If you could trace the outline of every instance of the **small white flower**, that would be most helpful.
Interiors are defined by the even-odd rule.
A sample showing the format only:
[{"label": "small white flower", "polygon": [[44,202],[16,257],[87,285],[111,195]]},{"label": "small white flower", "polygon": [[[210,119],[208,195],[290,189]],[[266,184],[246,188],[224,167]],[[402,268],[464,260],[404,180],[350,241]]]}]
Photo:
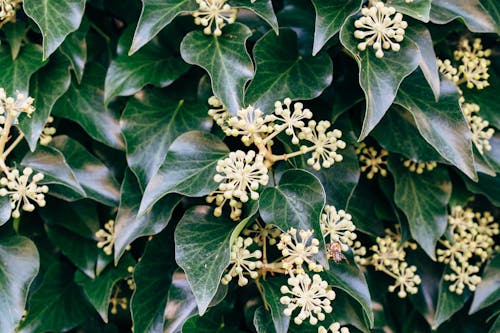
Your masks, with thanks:
[{"label": "small white flower", "polygon": [[10,97],[7,96],[5,90],[2,88],[0,88],[0,115],[4,117],[9,114],[12,118],[16,118],[21,113],[26,113],[29,117],[35,110],[33,105],[34,99],[23,94],[19,92],[16,93],[16,98]]},{"label": "small white flower", "polygon": [[253,280],[259,276],[257,270],[261,268],[263,264],[259,259],[263,256],[260,250],[251,251],[247,249],[252,245],[253,241],[250,237],[246,238],[238,237],[235,243],[231,247],[230,263],[231,269],[221,278],[221,283],[227,285],[232,279],[234,277],[238,276],[238,286],[244,286],[248,284],[248,280],[244,275],[246,272]]},{"label": "small white flower", "polygon": [[292,287],[291,289],[287,286],[281,286],[280,290],[282,294],[292,294],[289,296],[283,296],[279,299],[281,304],[288,305],[284,312],[285,315],[290,317],[296,308],[300,308],[300,312],[295,316],[294,320],[295,324],[299,325],[308,318],[311,325],[315,325],[326,318],[324,313],[332,313],[331,301],[335,299],[335,292],[328,288],[328,283],[321,279],[320,275],[314,273],[312,280],[305,272],[297,275],[292,275],[288,280],[288,285]]},{"label": "small white flower", "polygon": [[330,205],[326,205],[321,216],[320,223],[321,230],[324,238],[329,237],[329,241],[339,243],[343,252],[348,251],[349,248],[353,243],[357,236],[354,232],[356,228],[353,223],[351,215],[342,210],[337,211],[335,207]]},{"label": "small white flower", "polygon": [[45,126],[40,136],[40,144],[45,146],[49,144],[52,140],[53,136],[56,132],[56,130],[53,126],[52,128],[51,125],[54,120],[55,119],[51,116],[50,115]]},{"label": "small white flower", "polygon": [[443,60],[437,59],[437,63],[439,71],[445,78],[456,83],[457,82],[459,81],[459,77],[457,68],[453,67],[450,60],[448,59]]},{"label": "small white flower", "polygon": [[327,328],[320,326],[318,328],[318,333],[348,333],[350,332],[348,328],[346,327],[341,327],[340,323],[336,322],[334,322]]},{"label": "small white flower", "polygon": [[303,108],[303,104],[299,102],[294,104],[292,113],[290,107],[292,102],[290,98],[286,98],[282,104],[280,101],[275,102],[275,116],[272,116],[273,121],[278,121],[282,122],[277,129],[286,128],[285,133],[290,136],[292,136],[292,144],[299,144],[299,139],[296,135],[295,128],[300,129],[304,128],[305,124],[303,120],[306,119],[311,119],[313,115],[311,111]]},{"label": "small white flower", "polygon": [[294,228],[290,228],[288,232],[280,234],[280,241],[277,246],[280,251],[281,249],[283,257],[282,264],[284,269],[290,272],[295,270],[298,274],[304,271],[302,267],[304,263],[308,264],[308,269],[317,272],[321,272],[324,268],[311,257],[319,252],[319,240],[313,237],[313,230],[300,230],[299,232],[300,242],[297,236],[297,230]]},{"label": "small white flower", "polygon": [[408,26],[407,22],[402,20],[404,16],[400,13],[396,13],[395,7],[386,7],[383,2],[379,1],[369,8],[363,8],[361,12],[363,16],[356,20],[354,24],[357,29],[364,29],[354,31],[354,37],[358,39],[367,39],[358,44],[358,50],[365,51],[367,46],[373,46],[376,51],[375,56],[381,59],[384,55],[383,49],[391,49],[396,52],[400,50],[400,43],[404,38],[405,30]]},{"label": "small white flower", "polygon": [[37,183],[43,180],[44,176],[42,173],[38,173],[30,177],[34,171],[28,167],[23,170],[22,176],[16,168],[6,173],[6,177],[2,177],[0,180],[0,185],[5,186],[6,187],[0,189],[0,196],[4,196],[9,195],[10,197],[13,218],[19,218],[20,214],[21,202],[23,211],[32,212],[36,207],[30,202],[33,201],[39,206],[43,208],[46,204],[44,194],[48,192],[48,188],[45,184],[39,187]]},{"label": "small white flower", "polygon": [[237,10],[233,8],[223,0],[196,0],[200,8],[192,14],[195,18],[195,24],[204,26],[203,32],[208,35],[212,34],[219,37],[222,33],[221,29],[227,24],[231,24],[234,23],[237,15]]},{"label": "small white flower", "polygon": [[477,114],[480,110],[479,105],[474,103],[462,103],[462,109],[467,120],[471,131],[471,140],[474,144],[479,152],[483,155],[484,150],[489,151],[492,149],[491,145],[489,141],[493,136],[495,132],[494,129],[489,127],[489,122],[485,120]]},{"label": "small white flower", "polygon": [[337,149],[343,149],[346,147],[346,143],[340,139],[342,135],[341,131],[337,129],[331,131],[327,131],[331,125],[329,121],[320,121],[317,123],[313,120],[308,122],[308,126],[303,128],[298,137],[302,140],[306,140],[312,143],[313,147],[301,146],[301,151],[306,152],[312,150],[312,156],[307,160],[307,164],[313,167],[313,169],[318,170],[322,167],[327,168],[331,167],[335,162],[339,162],[343,160],[342,154],[337,153]]},{"label": "small white flower", "polygon": [[252,143],[259,144],[262,142],[262,138],[273,132],[274,127],[268,123],[272,122],[273,117],[269,115],[265,115],[260,109],[251,107],[253,106],[248,106],[247,108],[239,110],[236,117],[231,117],[228,121],[229,128],[224,132],[229,136],[235,136],[242,135],[241,141],[247,146],[251,145]]}]

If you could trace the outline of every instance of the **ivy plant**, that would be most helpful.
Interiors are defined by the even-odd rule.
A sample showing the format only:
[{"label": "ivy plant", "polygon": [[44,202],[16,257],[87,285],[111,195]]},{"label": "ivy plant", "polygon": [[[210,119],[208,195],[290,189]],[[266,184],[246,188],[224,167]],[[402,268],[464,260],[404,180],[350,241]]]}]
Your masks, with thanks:
[{"label": "ivy plant", "polygon": [[123,332],[146,333],[177,332],[339,333],[356,332],[500,332],[500,282],[499,209],[500,136],[500,2],[489,0],[0,0],[0,295],[0,332]]}]

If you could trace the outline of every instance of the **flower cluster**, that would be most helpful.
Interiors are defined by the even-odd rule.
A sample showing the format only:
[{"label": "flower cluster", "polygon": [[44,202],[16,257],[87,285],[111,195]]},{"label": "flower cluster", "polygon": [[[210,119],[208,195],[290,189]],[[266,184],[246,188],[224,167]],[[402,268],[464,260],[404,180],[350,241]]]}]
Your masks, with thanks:
[{"label": "flower cluster", "polygon": [[376,243],[369,248],[372,252],[371,256],[366,256],[366,248],[362,247],[360,243],[356,242],[354,251],[356,255],[355,259],[359,264],[367,266],[373,266],[375,270],[383,272],[395,280],[393,285],[389,286],[388,290],[391,292],[399,291],[397,293],[400,298],[404,298],[409,294],[415,294],[419,291],[417,286],[422,282],[420,278],[416,273],[417,267],[408,265],[405,260],[406,256],[406,248],[416,249],[416,244],[409,242],[402,243],[401,234],[392,232],[390,229],[386,229],[386,237],[376,237]]},{"label": "flower cluster", "polygon": [[16,11],[19,7],[22,1],[23,0],[0,0],[0,27],[4,24],[8,22],[13,21],[15,20],[16,12]]},{"label": "flower cluster", "polygon": [[9,114],[12,119],[17,119],[18,115],[22,113],[26,113],[29,117],[35,110],[33,105],[34,99],[23,94],[19,92],[16,93],[16,98],[11,97],[7,96],[6,91],[2,88],[0,88],[0,124],[6,124],[7,118]]},{"label": "flower cluster", "polygon": [[230,265],[231,267],[227,273],[222,277],[221,282],[223,284],[228,284],[232,279],[234,277],[238,276],[238,286],[244,286],[248,284],[248,280],[244,275],[245,273],[249,275],[251,279],[255,279],[259,276],[257,270],[262,267],[262,261],[259,260],[262,258],[262,253],[259,249],[252,252],[248,249],[254,241],[250,237],[246,238],[238,237],[234,244],[231,246],[230,259]]},{"label": "flower cluster", "polygon": [[265,224],[261,223],[257,220],[251,227],[244,230],[243,233],[246,236],[253,236],[253,241],[260,246],[265,246],[265,244],[274,245],[276,244],[281,232],[278,228],[270,224]]},{"label": "flower cluster", "polygon": [[425,171],[431,171],[435,168],[437,167],[437,162],[433,161],[429,161],[425,162],[410,160],[411,159],[407,159],[403,161],[403,165],[409,169],[409,171],[417,173],[417,174],[421,174]]},{"label": "flower cluster", "polygon": [[40,144],[45,146],[49,144],[52,140],[53,136],[56,132],[55,128],[51,126],[54,120],[55,119],[51,116],[50,115],[45,126],[40,136]]},{"label": "flower cluster", "polygon": [[404,38],[405,30],[408,25],[406,21],[403,21],[403,14],[397,13],[395,7],[386,7],[383,2],[378,1],[369,8],[362,8],[361,12],[362,16],[354,22],[354,26],[358,29],[354,33],[355,38],[364,40],[357,45],[359,51],[365,51],[368,46],[373,46],[377,58],[382,58],[384,55],[384,51],[390,49],[396,52],[400,50],[400,43]]},{"label": "flower cluster", "polygon": [[373,179],[378,172],[384,178],[387,174],[387,161],[388,153],[384,148],[379,151],[373,147],[369,146],[369,147],[363,142],[359,144],[356,150],[360,162],[362,163],[361,168],[361,172],[366,172],[367,179]]},{"label": "flower cluster", "polygon": [[[326,205],[321,216],[320,223],[321,231],[326,243],[338,243],[342,251],[346,252],[353,245],[353,241],[358,237],[354,232],[356,228],[353,223],[351,215],[342,210],[337,211],[335,207],[330,205]],[[327,255],[332,256],[331,252]]]},{"label": "flower cluster", "polygon": [[475,212],[469,208],[465,209],[460,206],[453,206],[449,215],[448,220],[450,235],[449,239],[440,240],[441,247],[436,250],[438,261],[447,264],[452,273],[443,275],[445,280],[451,282],[449,290],[458,294],[462,294],[466,286],[470,291],[474,291],[481,280],[480,276],[477,275],[483,263],[487,261],[496,251],[494,238],[499,234],[499,225],[494,220],[493,216],[488,212],[481,213]]},{"label": "flower cluster", "polygon": [[120,290],[117,286],[112,296],[109,300],[110,305],[111,303],[111,308],[110,312],[115,315],[118,313],[118,308],[119,306],[122,310],[126,310],[128,305],[128,299],[125,297],[118,297],[120,292]]},{"label": "flower cluster", "polygon": [[203,32],[208,35],[212,34],[219,37],[222,33],[222,28],[227,24],[231,24],[235,22],[237,14],[237,10],[233,8],[223,0],[196,0],[199,6],[198,10],[194,11],[192,14],[195,19],[195,24],[204,26]]},{"label": "flower cluster", "polygon": [[319,326],[318,329],[318,333],[348,333],[350,332],[348,328],[346,327],[341,327],[340,323],[336,322],[334,322],[327,328],[326,328],[323,326]]},{"label": "flower cluster", "polygon": [[495,132],[494,128],[489,127],[489,122],[484,119],[478,115],[480,108],[478,104],[472,103],[462,103],[462,109],[471,131],[471,139],[478,151],[482,154],[484,153],[484,150],[488,151],[492,148],[489,141],[493,136]]},{"label": "flower cluster", "polygon": [[104,224],[104,229],[99,229],[95,234],[95,235],[99,240],[97,244],[97,248],[102,248],[105,254],[110,255],[112,254],[114,243],[115,243],[114,226],[115,221],[113,220],[108,220],[108,222]]},{"label": "flower cluster", "polygon": [[276,247],[281,250],[283,257],[282,266],[286,271],[299,274],[304,273],[303,264],[307,264],[307,267],[310,271],[319,272],[323,271],[323,267],[319,264],[312,257],[319,253],[319,240],[313,237],[313,230],[302,230],[298,231],[294,228],[290,228],[287,232],[280,235],[280,241]]}]

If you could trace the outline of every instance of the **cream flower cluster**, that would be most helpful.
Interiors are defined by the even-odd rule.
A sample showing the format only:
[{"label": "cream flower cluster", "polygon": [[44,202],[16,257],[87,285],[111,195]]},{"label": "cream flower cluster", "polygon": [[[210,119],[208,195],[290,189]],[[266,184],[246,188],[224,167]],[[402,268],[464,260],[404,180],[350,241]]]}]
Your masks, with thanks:
[{"label": "cream flower cluster", "polygon": [[253,241],[261,247],[267,244],[271,245],[275,245],[281,233],[280,229],[276,227],[271,224],[267,224],[261,223],[257,220],[251,227],[243,230],[243,235],[248,236],[253,236]]},{"label": "cream flower cluster", "polygon": [[34,99],[30,97],[28,97],[18,91],[15,98],[7,96],[6,91],[2,88],[0,88],[0,123],[1,125],[5,124],[9,114],[12,119],[16,119],[22,113],[26,113],[29,117],[35,110],[33,105]]},{"label": "cream flower cluster", "polygon": [[378,150],[371,146],[368,146],[363,142],[359,144],[356,150],[359,160],[361,164],[361,172],[366,173],[366,177],[369,179],[373,179],[378,172],[384,178],[387,174],[387,162],[388,152],[384,149]]},{"label": "cream flower cluster", "polygon": [[320,321],[325,320],[325,313],[331,313],[333,309],[330,302],[335,299],[336,295],[334,291],[329,288],[328,283],[321,278],[319,274],[315,274],[311,277],[304,273],[295,275],[292,273],[288,280],[288,286],[282,286],[280,289],[281,293],[286,295],[280,298],[280,303],[288,306],[284,311],[285,315],[290,317],[297,308],[301,310],[294,318],[294,323],[298,325],[302,324],[308,317],[310,325],[315,325]]},{"label": "cream flower cluster", "polygon": [[437,162],[433,161],[429,161],[425,162],[410,160],[411,159],[407,159],[403,161],[403,165],[409,169],[409,171],[414,172],[418,174],[422,174],[425,170],[429,172],[436,168],[437,166]]},{"label": "cream flower cluster", "polygon": [[56,133],[56,129],[55,128],[51,126],[54,120],[55,119],[51,116],[50,115],[45,126],[40,136],[40,144],[45,146],[49,144],[52,140],[55,133]]},{"label": "cream flower cluster", "polygon": [[290,228],[287,232],[280,235],[280,241],[276,247],[281,250],[283,257],[282,262],[282,266],[286,271],[298,274],[304,273],[303,264],[307,264],[307,267],[310,271],[319,272],[323,271],[323,267],[317,263],[313,256],[319,253],[319,240],[313,237],[313,230],[302,230],[298,231],[294,228]]},{"label": "cream flower cluster", "polygon": [[7,22],[15,20],[16,12],[17,9],[22,1],[23,0],[0,0],[0,27]]},{"label": "cream flower cluster", "polygon": [[404,298],[409,294],[416,294],[418,291],[418,286],[421,282],[420,276],[416,274],[417,267],[411,266],[405,261],[406,257],[406,253],[405,248],[416,249],[416,244],[409,242],[404,242],[401,247],[402,240],[399,233],[395,233],[386,228],[386,237],[376,237],[376,243],[369,248],[372,252],[371,256],[366,256],[366,248],[362,247],[360,243],[356,242],[354,249],[356,262],[365,266],[369,265],[374,267],[376,271],[381,271],[394,279],[394,284],[388,287],[389,292],[394,292],[398,290],[397,294],[400,298]]},{"label": "cream flower cluster", "polygon": [[114,227],[115,221],[111,219],[108,222],[104,224],[104,228],[103,229],[99,229],[95,234],[95,235],[99,240],[97,244],[97,247],[103,249],[104,253],[107,255],[111,255],[113,251],[113,247],[115,242],[115,236]]},{"label": "cream flower cluster", "polygon": [[228,200],[231,208],[231,213],[230,217],[234,220],[238,220],[241,214],[242,203],[246,203],[249,199],[258,200],[259,194],[257,191],[261,185],[266,186],[269,180],[268,170],[264,163],[263,156],[252,150],[246,153],[240,150],[229,153],[229,157],[218,161],[216,168],[217,173],[214,177],[215,182],[220,183],[218,189],[207,196],[207,203],[215,202],[217,206],[214,212],[214,216],[221,216],[223,207]]},{"label": "cream flower cluster", "polygon": [[[357,238],[355,231],[355,226],[352,221],[352,216],[343,210],[339,210],[337,211],[335,207],[330,205],[326,205],[321,216],[320,221],[321,232],[326,243],[338,243],[342,251],[346,252],[353,245],[353,241]],[[331,252],[327,255],[331,256]]]},{"label": "cream flower cluster", "polygon": [[346,327],[341,327],[340,323],[336,322],[334,322],[327,328],[326,328],[323,326],[319,326],[318,329],[318,333],[348,333],[350,332],[348,328]]},{"label": "cream flower cluster", "polygon": [[361,51],[365,51],[368,46],[373,46],[377,58],[382,58],[384,55],[384,51],[390,49],[396,52],[400,50],[400,43],[404,38],[405,30],[408,26],[407,22],[403,20],[403,14],[396,12],[395,7],[386,7],[383,2],[379,1],[374,3],[370,8],[362,8],[361,13],[363,16],[356,20],[354,23],[355,28],[359,29],[354,32],[354,38],[365,40],[359,43],[357,47]]},{"label": "cream flower cluster", "polygon": [[262,256],[262,252],[259,249],[252,252],[248,249],[253,243],[252,238],[248,237],[249,238],[238,237],[234,244],[231,246],[230,259],[230,270],[221,278],[221,283],[227,285],[231,281],[233,277],[238,277],[238,286],[244,286],[248,284],[248,280],[243,274],[247,274],[250,278],[254,279],[258,278],[258,274],[257,270],[261,268],[263,264],[261,260]]},{"label": "cream flower cluster", "polygon": [[489,141],[493,136],[495,132],[494,128],[489,127],[489,122],[484,119],[478,115],[480,108],[478,104],[472,103],[462,103],[462,109],[471,131],[471,139],[474,144],[479,152],[483,154],[485,150],[489,152],[492,148]]},{"label": "cream flower cluster", "polygon": [[462,206],[453,206],[448,217],[449,230],[451,235],[449,239],[440,240],[441,247],[436,250],[438,261],[447,264],[451,271],[451,273],[443,275],[445,280],[450,282],[449,290],[461,295],[466,287],[471,291],[475,290],[481,279],[478,273],[482,265],[498,250],[495,246],[495,238],[499,233],[499,224],[495,222],[493,216],[488,212],[481,213],[475,212],[469,208],[464,209]]},{"label": "cream flower cluster", "polygon": [[233,8],[224,0],[196,0],[199,6],[198,10],[194,11],[192,14],[195,19],[194,21],[196,25],[200,25],[204,26],[203,32],[207,35],[213,34],[215,36],[220,36],[222,33],[222,28],[227,24],[231,24],[235,22],[237,14],[237,10]]}]

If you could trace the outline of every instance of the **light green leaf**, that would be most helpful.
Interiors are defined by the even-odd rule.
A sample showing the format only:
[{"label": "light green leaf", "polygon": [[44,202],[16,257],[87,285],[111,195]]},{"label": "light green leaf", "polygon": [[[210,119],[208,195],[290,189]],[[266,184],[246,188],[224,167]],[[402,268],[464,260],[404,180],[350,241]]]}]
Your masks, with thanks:
[{"label": "light green leaf", "polygon": [[216,173],[216,167],[217,161],[225,157],[230,152],[222,141],[212,134],[199,131],[192,131],[183,134],[176,139],[172,144],[163,163],[158,172],[151,180],[145,190],[138,214],[141,215],[151,208],[156,202],[169,193],[176,193],[188,196],[202,196],[206,195],[216,188],[218,184],[212,179]]},{"label": "light green leaf", "polygon": [[34,44],[28,44],[23,47],[15,60],[12,59],[10,51],[8,47],[2,46],[0,48],[0,67],[2,70],[2,75],[0,75],[0,87],[4,88],[8,96],[15,97],[16,90],[26,95],[29,93],[29,87],[30,77],[46,63],[41,60],[42,54],[40,47]]},{"label": "light green leaf", "polygon": [[471,179],[477,179],[472,153],[472,145],[470,139],[470,132],[467,123],[457,101],[459,97],[455,86],[450,81],[443,81],[440,88],[441,96],[438,102],[435,102],[433,94],[420,71],[418,71],[403,82],[396,98],[396,103],[404,107],[412,113],[420,133],[424,138],[428,142],[440,153],[442,157],[456,166]]},{"label": "light green leaf", "polygon": [[430,16],[431,4],[432,0],[413,0],[412,2],[408,2],[405,0],[391,0],[386,3],[397,10],[397,11],[421,21],[425,22],[429,22]]},{"label": "light green leaf", "polygon": [[85,0],[25,0],[23,3],[24,10],[29,17],[33,19],[40,29],[42,33],[43,41],[43,58],[46,59],[61,45],[66,37],[72,32],[78,29],[83,17],[85,6]]},{"label": "light green leaf", "polygon": [[468,314],[472,314],[493,304],[500,300],[500,254],[498,254],[492,258],[485,268],[483,273],[481,282],[478,284],[476,289],[474,293],[474,297]]},{"label": "light green leaf", "polygon": [[389,158],[388,166],[389,170],[393,174],[395,182],[395,187],[394,200],[396,204],[405,214],[408,220],[411,234],[427,254],[430,258],[435,258],[435,248],[437,241],[444,234],[447,224],[447,207],[451,194],[451,183],[449,175],[446,169],[438,168],[420,175],[414,172],[410,172],[397,157]]},{"label": "light green leaf", "polygon": [[139,237],[153,235],[162,231],[169,222],[173,211],[181,199],[181,196],[174,194],[167,195],[163,198],[148,212],[140,216],[137,215],[142,197],[142,192],[136,178],[130,170],[127,169],[121,189],[121,197],[115,224],[115,242],[114,249],[115,261],[116,263],[124,252],[126,247]]},{"label": "light green leaf", "polygon": [[65,135],[61,135],[54,138],[51,142],[51,146],[59,150],[64,156],[68,164],[72,170],[76,178],[84,190],[88,198],[90,198],[100,203],[113,207],[118,205],[120,193],[119,185],[111,171],[104,163],[93,155],[83,146],[77,141]]},{"label": "light green leaf", "polygon": [[54,115],[74,121],[81,125],[88,134],[96,140],[116,149],[122,150],[124,146],[120,131],[118,116],[113,112],[104,106],[103,88],[105,76],[105,71],[103,67],[94,63],[88,63],[80,86],[74,79],[67,92],[54,105],[53,111]]},{"label": "light green leaf", "polygon": [[460,18],[464,21],[468,29],[473,32],[481,32],[485,33],[490,32],[499,32],[499,27],[488,13],[479,0],[456,0],[452,1],[446,0],[433,0],[431,9],[430,18],[431,22],[439,24],[445,24],[455,19]]},{"label": "light green leaf", "polygon": [[0,226],[4,225],[6,223],[10,220],[12,208],[11,209],[11,204],[9,196],[3,196],[5,197],[0,197]]},{"label": "light green leaf", "polygon": [[253,76],[253,65],[245,46],[247,40],[252,34],[249,28],[238,23],[225,26],[222,36],[218,37],[211,35],[206,35],[201,31],[195,31],[191,32],[185,36],[181,44],[181,53],[182,57],[187,63],[197,65],[205,69],[208,73],[211,79],[212,87],[214,93],[222,102],[230,113],[235,114],[243,105],[243,97],[245,85]]},{"label": "light green leaf", "polygon": [[230,3],[231,6],[235,8],[242,8],[247,9],[252,11],[268,23],[277,34],[278,32],[278,23],[273,7],[272,0],[265,0],[257,1],[253,2],[245,0],[232,0]]},{"label": "light green leaf", "polygon": [[293,30],[286,28],[280,28],[278,37],[273,31],[267,32],[255,45],[253,54],[256,65],[256,73],[245,94],[245,104],[251,104],[269,114],[274,111],[274,103],[278,100],[282,100],[286,97],[296,100],[311,99],[317,97],[332,82],[332,63],[328,54],[322,53],[314,57],[310,56],[302,56],[298,54],[297,36]]},{"label": "light green leaf", "polygon": [[208,306],[215,295],[225,268],[228,266],[230,258],[230,239],[232,231],[236,225],[235,223],[226,219],[214,217],[213,212],[208,206],[195,206],[187,211],[179,223],[175,231],[175,253],[176,261],[186,274],[188,280],[197,302],[200,316],[204,314]]},{"label": "light green leaf", "polygon": [[420,60],[419,50],[416,44],[407,37],[400,43],[401,47],[400,51],[396,52],[389,50],[384,53],[384,57],[379,59],[375,57],[375,51],[370,47],[363,51],[358,51],[357,46],[360,41],[354,37],[354,31],[356,30],[354,26],[355,17],[351,17],[346,21],[342,27],[340,35],[341,42],[350,52],[358,64],[360,69],[359,78],[361,87],[365,93],[366,101],[366,111],[359,140],[363,140],[380,121],[395,99],[397,92],[402,81],[417,68]]},{"label": "light green leaf", "polygon": [[0,311],[2,314],[0,317],[0,332],[14,332],[17,324],[20,320],[26,307],[26,302],[29,288],[39,269],[39,255],[36,247],[33,242],[27,238],[19,236],[0,237]]},{"label": "light green leaf", "polygon": [[281,304],[280,299],[283,296],[280,291],[280,287],[287,284],[287,277],[270,277],[266,279],[261,281],[261,285],[264,295],[264,300],[267,304],[271,312],[271,316],[274,327],[274,331],[277,333],[287,333],[290,323],[290,317],[284,315],[283,311],[288,306]]},{"label": "light green leaf", "polygon": [[134,35],[131,47],[129,53],[130,56],[137,51],[154,37],[178,15],[194,11],[199,7],[195,0],[142,0],[143,6],[141,14]]},{"label": "light green leaf", "polygon": [[71,79],[67,60],[59,54],[55,54],[46,66],[36,73],[32,78],[30,82],[30,95],[34,100],[34,104],[36,111],[32,114],[30,118],[23,116],[20,117],[18,126],[25,136],[25,138],[29,145],[31,152],[35,150],[39,138],[44,128],[53,106],[56,102],[66,91],[70,85]]},{"label": "light green leaf", "polygon": [[207,112],[207,106],[200,103],[186,101],[182,99],[175,100],[156,90],[148,91],[139,99],[133,99],[129,101],[120,119],[121,130],[125,140],[128,164],[140,181],[141,188],[145,188],[148,183],[157,172],[165,158],[169,147],[178,136],[188,131],[206,129],[208,117]]},{"label": "light green leaf", "polygon": [[313,55],[316,55],[321,49],[340,29],[345,20],[360,9],[362,2],[359,0],[312,0],[316,13],[313,50]]}]

